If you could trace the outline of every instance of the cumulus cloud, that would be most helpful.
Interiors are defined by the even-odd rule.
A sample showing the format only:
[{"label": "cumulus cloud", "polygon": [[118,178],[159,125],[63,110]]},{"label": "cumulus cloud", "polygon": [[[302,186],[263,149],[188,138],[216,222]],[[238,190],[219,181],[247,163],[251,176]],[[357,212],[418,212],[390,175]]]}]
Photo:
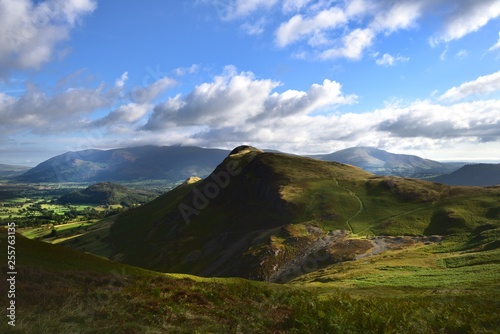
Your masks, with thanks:
[{"label": "cumulus cloud", "polygon": [[[378,37],[385,37],[401,30],[418,29],[420,19],[428,18],[438,20],[438,30],[428,37],[432,46],[457,40],[484,27],[487,23],[500,16],[500,0],[484,0],[480,1],[460,0],[403,0],[399,1],[387,0],[349,0],[339,1],[317,0],[281,0],[281,15],[269,15],[269,11],[277,4],[279,0],[254,0],[250,1],[234,0],[224,2],[221,18],[225,20],[247,20],[239,26],[250,35],[259,35],[264,33],[264,26],[257,17],[265,18],[268,26],[273,26],[271,20],[277,20],[274,35],[275,44],[279,47],[289,47],[296,46],[301,49],[293,54],[304,54],[320,59],[346,58],[352,60],[360,60],[366,50],[371,47]],[[304,41],[311,52],[304,51]],[[498,48],[497,43],[490,50]]]},{"label": "cumulus cloud", "polygon": [[321,59],[329,59],[342,57],[347,58],[353,60],[357,60],[361,58],[365,49],[372,45],[375,36],[374,32],[370,29],[355,29],[347,35],[343,37],[342,42],[342,47],[332,48],[321,53]]},{"label": "cumulus cloud", "polygon": [[385,108],[363,113],[351,113],[324,115],[299,114],[292,117],[272,117],[254,122],[245,123],[235,127],[224,127],[205,129],[189,137],[199,143],[211,142],[213,146],[230,147],[242,142],[293,152],[327,152],[358,145],[419,150],[437,149],[462,143],[483,143],[500,141],[500,115],[498,111],[498,99],[488,101],[478,101],[447,106],[432,103],[428,101],[417,101],[407,106],[399,106],[389,105]]},{"label": "cumulus cloud", "polygon": [[377,125],[377,130],[387,132],[394,136],[403,138],[412,137],[441,138],[454,138],[473,137],[484,138],[495,137],[500,138],[500,115],[498,107],[498,101],[494,100],[488,100],[484,101],[476,101],[468,103],[460,103],[448,106],[433,104],[427,101],[418,101],[406,108],[394,110],[396,116],[391,119],[385,120],[381,122]]},{"label": "cumulus cloud", "polygon": [[334,28],[347,22],[347,18],[342,9],[333,6],[332,8],[322,11],[310,18],[305,18],[301,15],[296,15],[286,22],[281,24],[276,33],[276,40],[278,45],[282,47],[294,42],[305,36],[321,32],[322,30]]},{"label": "cumulus cloud", "polygon": [[385,53],[381,58],[376,59],[376,64],[382,66],[394,66],[398,63],[404,62],[408,62],[410,60],[409,57],[397,56],[393,56],[389,54]]},{"label": "cumulus cloud", "polygon": [[68,38],[71,30],[83,16],[94,11],[96,7],[96,0],[70,0],[66,1],[50,0],[43,1],[19,0],[0,0],[0,32],[0,76],[6,76],[11,69],[37,69],[52,59],[59,43]]},{"label": "cumulus cloud", "polygon": [[448,42],[459,39],[468,34],[477,31],[484,26],[491,20],[500,16],[500,0],[485,0],[477,1],[462,0],[458,1],[441,1],[443,7],[450,13],[444,16],[445,22],[442,31],[436,34],[430,38],[431,45],[436,45],[443,42]]},{"label": "cumulus cloud", "polygon": [[326,79],[322,84],[313,84],[307,92],[292,90],[288,90],[282,93],[273,92],[281,83],[267,79],[256,79],[251,72],[244,72],[238,73],[234,67],[227,67],[222,75],[215,77],[213,82],[201,84],[184,97],[179,95],[157,106],[144,129],[155,131],[178,126],[203,126],[217,128],[237,126],[246,122],[278,117],[283,118],[301,114],[307,114],[313,111],[329,106],[354,103],[356,99],[355,95],[342,95],[340,84]]},{"label": "cumulus cloud", "polygon": [[433,150],[453,145],[491,143],[500,142],[500,117],[498,100],[479,100],[448,105],[428,101],[416,101],[407,105],[387,104],[384,108],[360,113],[341,112],[342,107],[357,102],[357,96],[344,94],[339,83],[327,79],[320,83],[314,84],[306,91],[295,90],[275,91],[281,83],[266,79],[256,79],[251,72],[237,72],[234,67],[228,67],[224,73],[213,80],[198,86],[185,96],[178,95],[157,106],[142,131],[148,136],[159,136],[172,133],[183,142],[200,145],[229,148],[242,143],[294,152],[327,152],[350,146],[359,145],[419,150]]},{"label": "cumulus cloud", "polygon": [[135,88],[131,93],[131,97],[132,101],[141,104],[147,103],[153,100],[168,89],[176,85],[177,83],[175,80],[168,77],[164,77],[147,86],[139,87]]},{"label": "cumulus cloud", "polygon": [[467,82],[460,85],[460,86],[451,88],[438,98],[440,101],[444,101],[453,102],[463,99],[471,95],[484,95],[492,93],[500,90],[500,71],[491,74],[479,77],[473,81]]},{"label": "cumulus cloud", "polygon": [[40,133],[62,132],[78,130],[82,124],[83,116],[87,115],[96,110],[102,108],[109,107],[115,102],[118,91],[112,89],[107,91],[105,90],[103,85],[93,89],[89,88],[72,88],[60,94],[50,96],[42,92],[35,85],[28,85],[24,94],[19,97],[14,97],[3,94],[0,95],[0,127],[3,133],[8,133],[12,131],[30,131]]},{"label": "cumulus cloud", "polygon": [[124,124],[129,125],[134,123],[140,120],[145,114],[151,110],[152,106],[153,105],[147,104],[127,103],[129,104],[122,105],[108,114],[108,115],[89,124],[89,127],[104,127],[111,126],[111,127]]}]

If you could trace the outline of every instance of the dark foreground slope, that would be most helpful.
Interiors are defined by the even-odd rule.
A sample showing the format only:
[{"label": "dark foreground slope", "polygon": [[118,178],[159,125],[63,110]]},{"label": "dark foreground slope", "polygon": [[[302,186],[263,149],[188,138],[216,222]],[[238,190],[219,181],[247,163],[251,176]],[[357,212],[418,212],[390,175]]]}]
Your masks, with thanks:
[{"label": "dark foreground slope", "polygon": [[204,180],[186,183],[148,204],[121,215],[110,231],[116,259],[129,264],[166,272],[180,272],[206,276],[238,276],[252,279],[284,282],[299,274],[296,269],[312,261],[316,268],[345,260],[351,260],[376,252],[377,242],[347,240],[348,235],[448,235],[458,233],[470,233],[484,226],[491,228],[500,226],[499,206],[500,188],[454,187],[418,180],[393,177],[379,177],[352,166],[277,153],[266,153],[253,148],[241,147],[236,149]]}]

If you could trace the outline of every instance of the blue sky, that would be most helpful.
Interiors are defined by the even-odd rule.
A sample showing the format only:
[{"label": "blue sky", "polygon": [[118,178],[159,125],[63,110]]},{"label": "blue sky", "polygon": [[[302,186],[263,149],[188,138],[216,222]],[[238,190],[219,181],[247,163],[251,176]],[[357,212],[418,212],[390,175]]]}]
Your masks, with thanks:
[{"label": "blue sky", "polygon": [[243,144],[295,153],[327,153],[354,146],[371,146],[397,153],[409,153],[436,160],[500,161],[500,0],[196,0],[190,1],[0,0],[0,163],[34,165],[57,154],[91,148],[105,149],[148,144],[163,145],[181,144],[230,149]]}]

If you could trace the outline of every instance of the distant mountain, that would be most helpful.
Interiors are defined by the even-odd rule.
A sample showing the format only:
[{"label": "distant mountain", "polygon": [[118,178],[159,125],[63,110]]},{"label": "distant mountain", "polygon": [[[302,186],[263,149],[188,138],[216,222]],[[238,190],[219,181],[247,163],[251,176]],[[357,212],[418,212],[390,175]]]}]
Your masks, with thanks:
[{"label": "distant mountain", "polygon": [[65,204],[92,204],[103,205],[120,204],[128,206],[145,203],[156,197],[155,194],[142,190],[134,190],[119,184],[108,182],[101,182],[92,185],[82,190],[75,190],[59,198],[58,202]]},{"label": "distant mountain", "polygon": [[[251,147],[238,147],[227,156],[208,177],[202,180],[193,178],[167,193],[144,205],[121,214],[111,228],[110,239],[114,251],[113,260],[158,271],[187,273],[204,276],[236,276],[260,280],[283,282],[310,270],[342,261],[352,260],[377,251],[376,242],[367,239],[346,240],[348,234],[379,236],[427,236],[469,232],[500,226],[497,200],[500,195],[500,187],[456,187],[415,179],[374,175],[354,166],[280,153],[267,153]],[[482,199],[481,206],[476,205],[479,195]]]},{"label": "distant mountain", "polygon": [[177,182],[193,175],[203,177],[208,175],[229,152],[225,150],[178,146],[144,146],[138,147],[114,149],[110,150],[88,150],[73,152],[68,152],[45,161],[16,178],[17,181],[26,182],[83,182],[149,180],[153,179]]},{"label": "distant mountain", "polygon": [[9,178],[17,176],[22,174],[31,169],[31,167],[21,166],[14,165],[0,164],[0,179],[3,178]]},{"label": "distant mountain", "polygon": [[452,185],[475,186],[489,186],[500,185],[500,164],[469,164],[471,165],[466,165],[455,171],[449,174],[432,178],[431,181]]},{"label": "distant mountain", "polygon": [[412,155],[400,154],[396,154],[375,148],[369,147],[354,147],[338,151],[330,154],[309,156],[318,159],[328,161],[333,161],[353,165],[375,174],[382,175],[391,175],[409,177],[426,177],[449,173],[463,166],[463,164],[457,163],[442,163]]}]

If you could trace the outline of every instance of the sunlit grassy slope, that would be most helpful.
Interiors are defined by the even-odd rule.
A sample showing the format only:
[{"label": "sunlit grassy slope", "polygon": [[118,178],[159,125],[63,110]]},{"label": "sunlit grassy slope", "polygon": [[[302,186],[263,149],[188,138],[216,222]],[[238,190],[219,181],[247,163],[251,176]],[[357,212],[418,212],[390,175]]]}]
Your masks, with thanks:
[{"label": "sunlit grassy slope", "polygon": [[[347,230],[356,236],[379,235],[450,235],[456,233],[470,233],[483,226],[500,227],[500,187],[455,187],[414,179],[376,176],[353,166],[276,153],[267,153],[251,148],[237,148],[224,160],[210,176],[198,182],[183,185],[148,204],[121,215],[111,229],[113,244],[118,260],[153,270],[183,272],[206,276],[236,276],[266,279],[272,276],[273,270],[287,262],[285,255],[276,255],[279,251],[289,257],[299,253],[318,238],[318,231]],[[238,170],[224,186],[214,188],[216,176],[229,168]],[[180,210],[181,206],[192,208],[194,213],[189,213],[187,221]],[[200,194],[204,194],[206,201],[200,201]]]},{"label": "sunlit grassy slope", "polygon": [[[500,325],[496,311],[500,307],[498,250],[478,252],[497,232],[491,230],[472,238],[456,238],[441,245],[393,252],[373,258],[366,263],[355,262],[330,268],[321,275],[316,273],[286,285],[281,285],[230,278],[201,278],[192,276],[163,274],[123,265],[69,249],[17,236],[16,328],[8,327],[5,315],[0,323],[0,333],[265,333],[495,333]],[[6,236],[4,232],[0,234],[1,256],[6,259]],[[6,291],[6,280],[1,279],[1,291]],[[460,254],[459,249],[474,252]],[[5,273],[7,268],[3,265],[0,270]],[[0,299],[6,305],[6,295]]]}]

